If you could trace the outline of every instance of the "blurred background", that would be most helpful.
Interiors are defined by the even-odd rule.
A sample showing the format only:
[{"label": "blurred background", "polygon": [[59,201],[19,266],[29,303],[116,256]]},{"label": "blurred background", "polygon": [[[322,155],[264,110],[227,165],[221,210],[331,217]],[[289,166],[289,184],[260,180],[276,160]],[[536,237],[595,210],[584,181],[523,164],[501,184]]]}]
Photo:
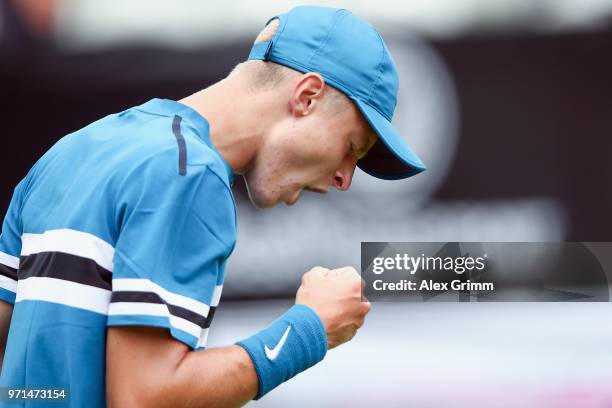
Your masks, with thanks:
[{"label": "blurred background", "polygon": [[[238,244],[229,265],[222,303],[211,330],[211,346],[231,343],[258,330],[288,308],[302,273],[315,265],[359,267],[360,241],[612,241],[612,161],[612,0],[417,0],[407,1],[316,1],[320,6],[347,7],[380,29],[400,70],[400,94],[394,122],[430,169],[425,173],[407,181],[385,183],[357,171],[350,192],[302,197],[297,205],[259,212],[249,205],[241,178],[234,184],[239,216]],[[179,99],[223,78],[235,64],[244,60],[257,33],[270,17],[311,1],[252,1],[40,0],[0,0],[0,113],[3,125],[2,170],[0,174],[0,212],[5,213],[13,188],[40,156],[61,137],[97,119],[155,97]],[[377,303],[356,340],[330,353],[325,361],[253,405],[265,407],[355,407],[379,405],[385,407],[612,407],[612,324],[610,303],[540,304]]]}]

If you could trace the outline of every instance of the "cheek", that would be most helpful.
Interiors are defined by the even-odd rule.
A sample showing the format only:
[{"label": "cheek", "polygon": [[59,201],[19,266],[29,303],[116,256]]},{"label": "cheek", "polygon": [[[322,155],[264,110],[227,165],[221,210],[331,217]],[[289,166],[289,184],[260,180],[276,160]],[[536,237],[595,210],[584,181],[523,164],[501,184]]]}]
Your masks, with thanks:
[{"label": "cheek", "polygon": [[247,182],[253,194],[268,195],[281,195],[286,191],[303,187],[303,185],[329,176],[340,167],[347,153],[347,146],[335,131],[329,131],[329,124],[316,127],[298,124],[281,129],[277,129],[276,133],[268,138],[268,142],[259,151],[257,161],[247,176]]},{"label": "cheek", "polygon": [[277,189],[274,184],[266,180],[265,175],[260,173],[257,168],[254,168],[244,176],[245,178],[248,194],[252,203],[259,208],[266,208],[275,204],[279,196]]},{"label": "cheek", "polygon": [[327,172],[332,171],[339,167],[347,152],[347,148],[343,141],[337,133],[323,129],[318,128],[317,130],[311,130],[310,133],[305,134],[290,147],[291,155],[292,156],[291,163],[297,165],[303,165],[304,167],[320,169],[321,172]]},{"label": "cheek", "polygon": [[321,141],[319,145],[315,146],[312,152],[313,162],[314,166],[316,166],[322,174],[328,175],[339,168],[347,153],[347,148],[342,142],[337,134],[329,134]]},{"label": "cheek", "polygon": [[285,158],[283,152],[278,149],[267,146],[260,151],[256,162],[253,167],[245,176],[246,183],[249,190],[249,194],[253,197],[259,197],[267,199],[281,195],[285,185],[287,176],[290,172],[288,166],[289,162]]}]

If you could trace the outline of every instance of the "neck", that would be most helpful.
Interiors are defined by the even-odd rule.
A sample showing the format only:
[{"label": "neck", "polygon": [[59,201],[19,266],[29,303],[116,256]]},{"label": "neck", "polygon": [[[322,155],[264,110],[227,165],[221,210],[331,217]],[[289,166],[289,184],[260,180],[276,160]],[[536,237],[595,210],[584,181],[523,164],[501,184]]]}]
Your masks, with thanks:
[{"label": "neck", "polygon": [[250,169],[260,146],[267,123],[257,109],[263,101],[258,101],[258,96],[244,93],[247,88],[240,78],[229,77],[213,85],[181,100],[179,102],[193,109],[208,120],[210,127],[210,138],[212,143],[217,150],[228,163],[236,174],[243,174]]}]

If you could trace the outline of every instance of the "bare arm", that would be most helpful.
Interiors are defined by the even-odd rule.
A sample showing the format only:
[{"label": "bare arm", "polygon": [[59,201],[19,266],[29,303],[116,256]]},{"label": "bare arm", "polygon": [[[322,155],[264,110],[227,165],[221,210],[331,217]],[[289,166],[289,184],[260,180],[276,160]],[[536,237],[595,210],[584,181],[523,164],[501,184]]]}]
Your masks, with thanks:
[{"label": "bare arm", "polygon": [[[204,407],[235,407],[245,404],[258,394],[259,380],[250,356],[244,348],[236,345],[223,348],[215,348],[202,351],[192,351],[184,344],[172,338],[166,329],[147,327],[109,327],[107,338],[107,401],[109,407],[171,407],[181,408]],[[362,278],[352,267],[333,270],[317,267],[305,273],[295,303],[309,306],[320,318],[325,330],[329,349],[349,341],[363,324],[371,305],[361,301]]]},{"label": "bare arm", "polygon": [[256,395],[258,388],[258,379],[252,362],[246,351],[238,346],[208,349],[203,351],[192,351],[184,344],[172,338],[165,329],[149,327],[109,327],[107,337],[107,399],[109,407],[230,407],[240,406],[251,400]]},{"label": "bare arm", "polygon": [[4,301],[0,301],[0,370],[1,372],[8,334],[9,328],[13,310],[13,305]]}]

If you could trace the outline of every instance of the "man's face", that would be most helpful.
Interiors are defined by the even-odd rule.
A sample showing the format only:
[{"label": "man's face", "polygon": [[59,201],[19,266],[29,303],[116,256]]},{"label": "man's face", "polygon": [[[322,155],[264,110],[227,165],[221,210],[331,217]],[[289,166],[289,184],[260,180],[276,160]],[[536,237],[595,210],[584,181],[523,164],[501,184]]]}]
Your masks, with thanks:
[{"label": "man's face", "polygon": [[350,187],[357,160],[364,156],[377,140],[376,135],[353,103],[347,103],[347,107],[339,112],[332,112],[328,109],[317,109],[314,113],[302,116],[296,115],[288,116],[275,126],[271,134],[267,135],[258,153],[256,161],[252,169],[245,174],[245,178],[250,198],[254,205],[260,208],[271,207],[278,203],[295,204],[303,190],[324,193],[332,186],[344,191]]}]

